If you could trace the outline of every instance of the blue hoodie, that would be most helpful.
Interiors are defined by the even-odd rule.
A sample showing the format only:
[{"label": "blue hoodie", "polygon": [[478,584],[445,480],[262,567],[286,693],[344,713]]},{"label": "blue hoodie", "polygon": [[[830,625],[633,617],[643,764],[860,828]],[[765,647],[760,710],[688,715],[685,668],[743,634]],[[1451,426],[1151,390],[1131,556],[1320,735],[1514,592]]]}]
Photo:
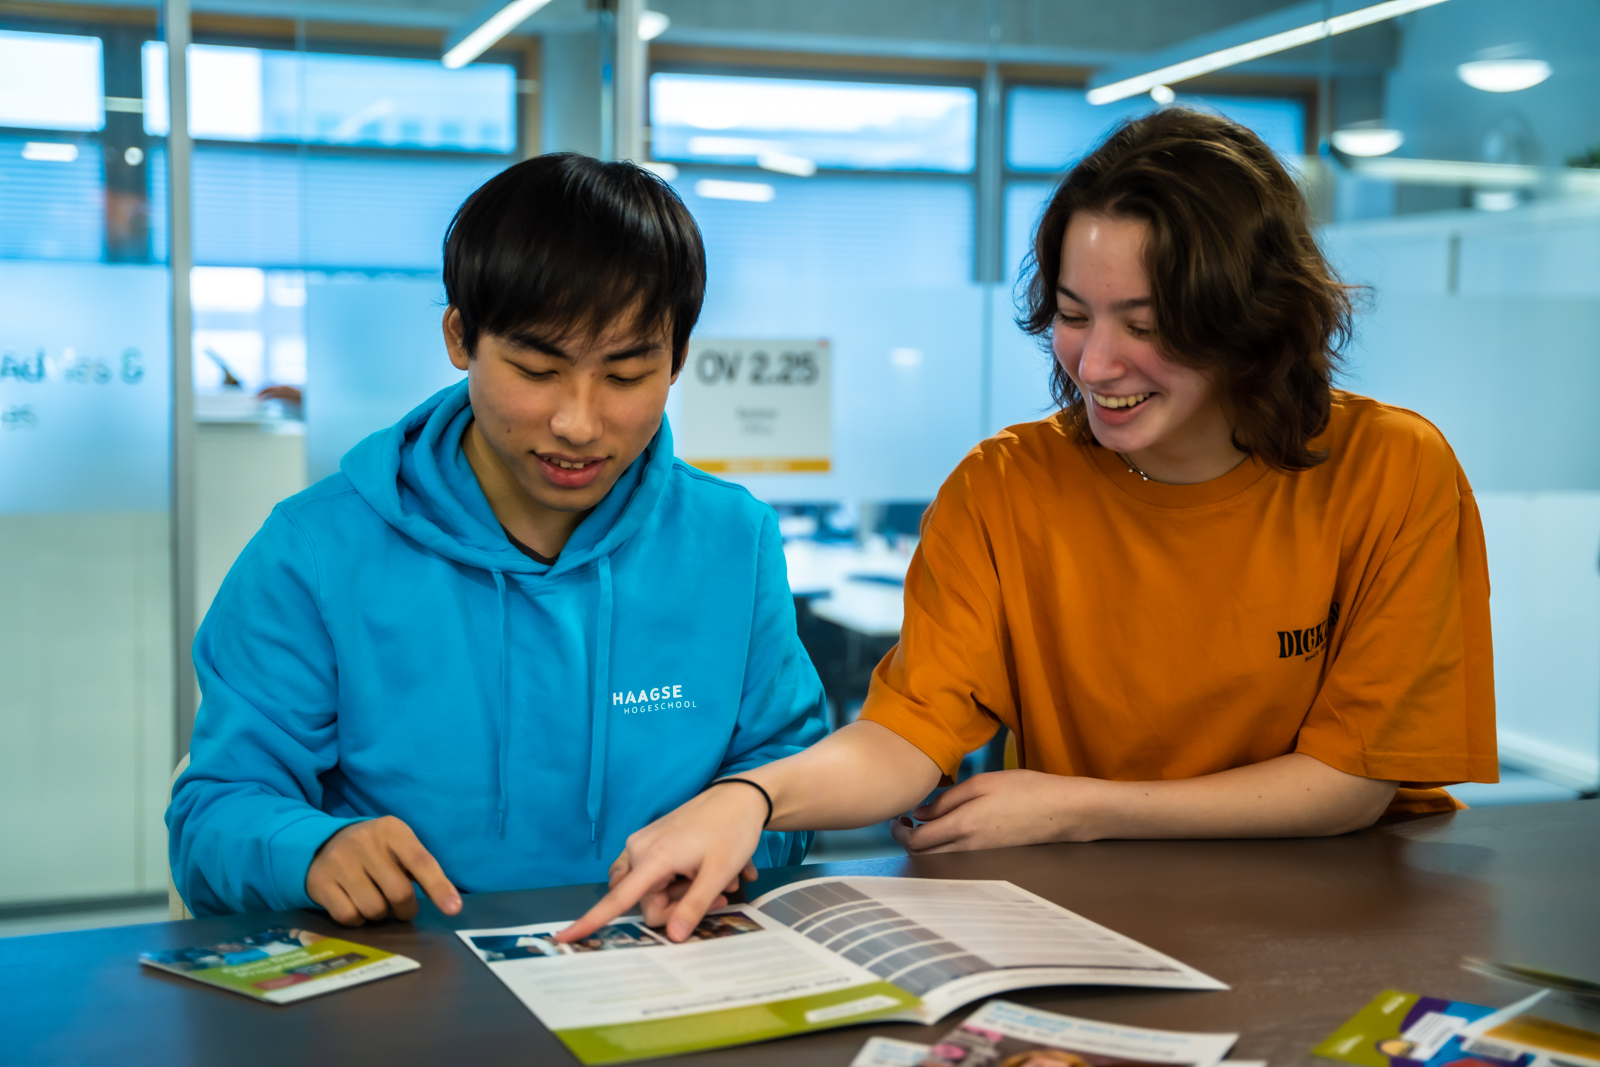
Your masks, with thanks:
[{"label": "blue hoodie", "polygon": [[[696,794],[714,778],[765,764],[814,743],[824,733],[822,686],[798,638],[775,514],[744,491],[674,460],[668,423],[573,534],[553,566],[532,560],[507,540],[459,446],[472,411],[464,382],[432,397],[394,426],[366,438],[343,459],[341,471],[279,505],[233,565],[198,633],[193,654],[203,695],[186,772],[176,781],[167,815],[170,863],[179,891],[196,915],[312,907],[304,882],[315,852],[334,832],[357,820],[392,814],[408,823],[459,889],[476,892],[602,881],[628,835]],[[755,859],[763,867],[800,862],[810,835],[766,833]]]}]

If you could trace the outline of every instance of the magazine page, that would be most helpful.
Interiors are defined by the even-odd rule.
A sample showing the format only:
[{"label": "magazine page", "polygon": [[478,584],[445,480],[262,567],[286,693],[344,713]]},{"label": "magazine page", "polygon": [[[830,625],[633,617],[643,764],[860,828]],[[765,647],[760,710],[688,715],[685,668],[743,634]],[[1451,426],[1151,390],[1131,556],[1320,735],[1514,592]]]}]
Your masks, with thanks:
[{"label": "magazine page", "polygon": [[1238,1038],[1237,1034],[1190,1033],[1130,1027],[1076,1018],[999,1000],[989,1002],[935,1044],[918,1061],[919,1067],[1175,1067],[1181,1065],[1216,1067]]},{"label": "magazine page", "polygon": [[920,997],[923,1006],[895,1017],[928,1024],[981,997],[1033,986],[1079,984],[1218,990],[1229,987],[1184,964],[1007,882],[874,877],[813,879],[789,884],[754,901],[756,909],[884,980]]},{"label": "magazine page", "polygon": [[636,919],[617,921],[572,944],[557,944],[552,936],[570,924],[564,921],[507,928],[457,931],[465,943],[584,1064],[603,1064],[743,1044],[859,1022],[914,1008],[918,999],[744,905],[708,914],[684,943],[674,944]]},{"label": "magazine page", "polygon": [[141,964],[276,1004],[284,1004],[419,968],[419,964],[409,958],[297,928],[271,928],[227,943],[172,950],[158,950],[141,954]]}]

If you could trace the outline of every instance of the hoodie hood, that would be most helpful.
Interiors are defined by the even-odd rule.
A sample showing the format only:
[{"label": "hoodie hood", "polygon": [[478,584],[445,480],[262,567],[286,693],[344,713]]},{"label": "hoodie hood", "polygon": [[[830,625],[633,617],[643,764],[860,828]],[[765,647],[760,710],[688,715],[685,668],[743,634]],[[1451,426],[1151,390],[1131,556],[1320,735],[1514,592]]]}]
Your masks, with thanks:
[{"label": "hoodie hood", "polygon": [[653,440],[573,533],[554,566],[541,564],[521,552],[507,539],[461,449],[461,437],[473,417],[466,380],[436,393],[392,426],[361,441],[341,460],[341,469],[360,496],[393,528],[449,559],[501,575],[559,575],[575,571],[615,552],[635,534],[655,507],[673,467],[671,430],[665,417]]},{"label": "hoodie hood", "polygon": [[597,844],[604,788],[610,713],[610,659],[613,642],[614,590],[610,557],[643,525],[663,491],[673,466],[670,429],[665,416],[653,439],[573,533],[552,566],[535,561],[512,544],[492,510],[461,448],[461,437],[473,418],[466,380],[435,394],[395,425],[363,440],[344,457],[340,467],[358,494],[392,527],[445,557],[489,572],[495,585],[499,610],[496,743],[497,833],[503,839],[510,796],[512,727],[510,575],[525,595],[539,595],[552,583],[593,570],[596,602],[595,653],[590,681],[591,725],[585,810],[590,826],[590,841]]}]

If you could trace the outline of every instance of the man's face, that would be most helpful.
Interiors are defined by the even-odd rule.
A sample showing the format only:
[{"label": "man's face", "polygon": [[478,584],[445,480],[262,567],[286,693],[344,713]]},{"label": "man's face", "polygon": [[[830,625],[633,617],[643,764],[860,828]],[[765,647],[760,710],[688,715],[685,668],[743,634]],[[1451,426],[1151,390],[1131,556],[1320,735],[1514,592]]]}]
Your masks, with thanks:
[{"label": "man's face", "polygon": [[559,512],[585,512],[599,503],[652,439],[660,425],[670,385],[674,382],[670,336],[664,323],[647,329],[633,322],[609,327],[595,335],[547,332],[530,326],[506,335],[481,333],[471,359],[463,347],[460,314],[452,307],[445,313],[444,330],[453,365],[467,372],[469,394],[480,439],[534,503]]}]

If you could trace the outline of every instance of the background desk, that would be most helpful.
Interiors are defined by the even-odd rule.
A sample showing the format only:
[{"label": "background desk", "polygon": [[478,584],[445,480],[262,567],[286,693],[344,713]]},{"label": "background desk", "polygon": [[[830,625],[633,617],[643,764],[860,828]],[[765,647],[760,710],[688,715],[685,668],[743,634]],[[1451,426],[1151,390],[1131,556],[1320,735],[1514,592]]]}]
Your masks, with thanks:
[{"label": "background desk", "polygon": [[[1010,999],[1059,1011],[1136,1025],[1242,1032],[1234,1056],[1267,1059],[1275,1067],[1307,1063],[1310,1047],[1385,987],[1503,1006],[1521,990],[1461,970],[1463,955],[1508,959],[1600,977],[1600,802],[1581,801],[1440,815],[1332,839],[1252,842],[1120,842],[1032,847],[771,871],[756,888],[826,873],[1008,879],[1227,981],[1233,990],[1207,993],[1064,988],[1021,992]],[[320,912],[262,914],[0,940],[0,1061],[6,1064],[207,1065],[359,1064],[416,1065],[575,1063],[556,1040],[448,930],[576,917],[599,893],[588,886],[470,896],[462,916],[448,920],[430,909],[419,922],[361,929],[353,938],[419,959],[422,970],[295,1005],[276,1008],[137,967],[140,950],[203,944],[281,923],[337,932]],[[927,1041],[967,1014],[963,1009],[933,1029],[900,1024],[861,1027],[672,1060],[676,1064],[844,1065],[870,1033]]]}]

